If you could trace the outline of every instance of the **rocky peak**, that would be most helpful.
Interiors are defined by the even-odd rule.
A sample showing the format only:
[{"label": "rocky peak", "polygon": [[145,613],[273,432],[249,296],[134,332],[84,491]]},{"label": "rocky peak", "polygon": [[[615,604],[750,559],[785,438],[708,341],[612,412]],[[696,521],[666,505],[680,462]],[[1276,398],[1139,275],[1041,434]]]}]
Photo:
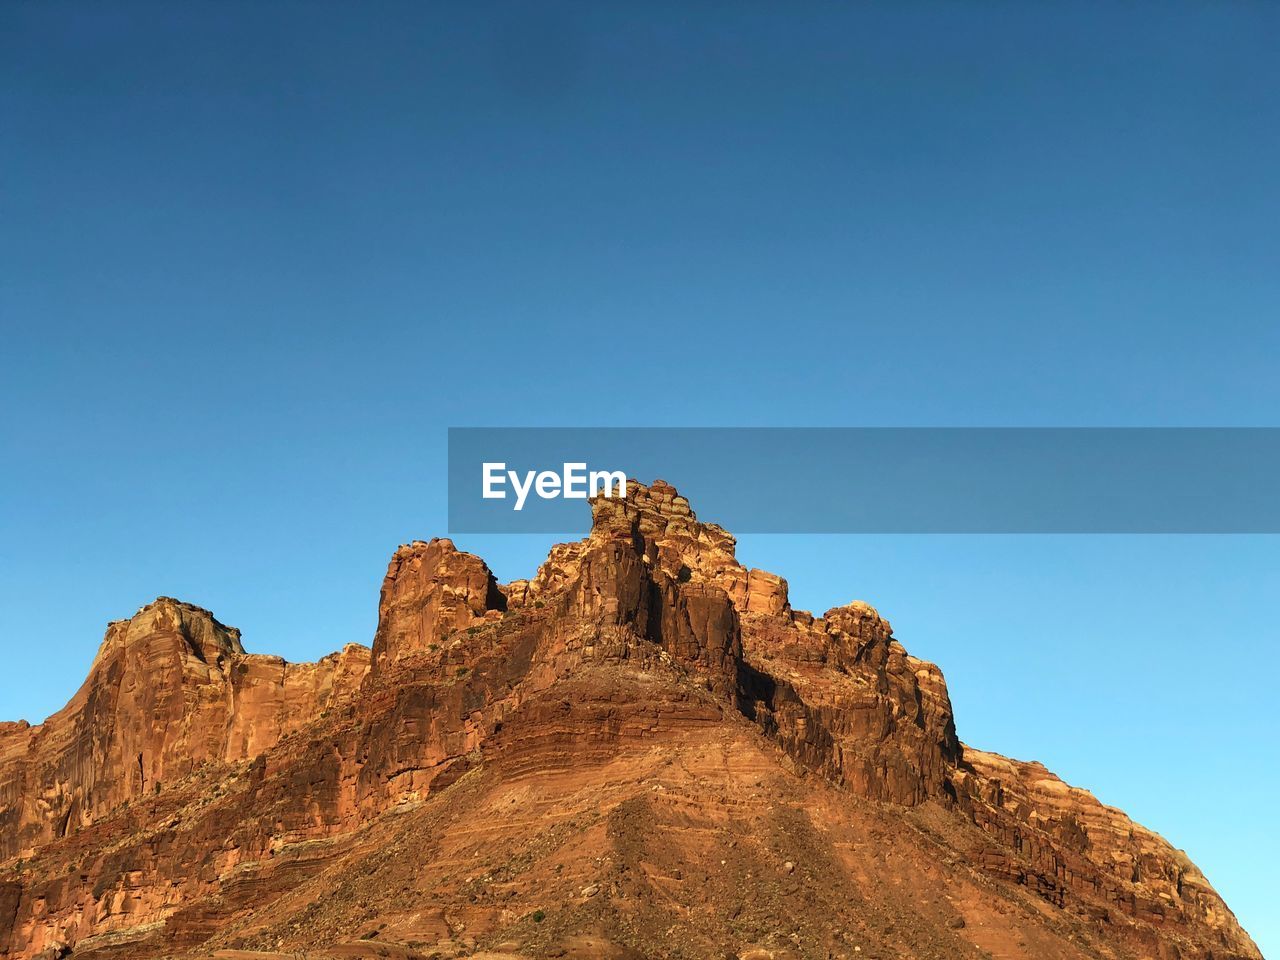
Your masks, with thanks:
[{"label": "rocky peak", "polygon": [[888,621],[883,618],[874,607],[863,601],[853,601],[847,604],[830,609],[823,614],[822,620],[831,629],[863,641],[887,641],[892,635],[892,628]]},{"label": "rocky peak", "polygon": [[590,540],[631,539],[649,562],[681,581],[696,581],[715,584],[726,592],[738,613],[789,614],[788,586],[783,578],[763,570],[745,568],[736,558],[736,537],[715,523],[700,521],[688,502],[673,485],[658,479],[649,486],[631,480],[625,499],[597,497],[592,500],[593,523]]},{"label": "rocky peak", "polygon": [[[159,597],[127,619],[110,622],[85,682],[64,708],[40,725],[0,725],[0,860],[31,846],[59,838],[91,824],[135,798],[154,794],[211,761],[234,761],[254,756],[358,688],[369,668],[369,649],[353,644],[315,664],[288,664],[282,658],[245,653],[238,629],[222,624],[205,608],[169,597]],[[16,793],[24,782],[40,784],[40,791]],[[5,804],[6,795],[20,799]]]},{"label": "rocky peak", "polygon": [[232,657],[244,654],[240,631],[219,622],[209,610],[171,597],[162,596],[140,608],[130,619],[110,622],[95,660],[95,667],[113,656],[123,655],[134,646],[161,636],[171,640],[178,655],[193,657],[206,665],[216,665]]},{"label": "rocky peak", "polygon": [[[90,957],[101,937],[118,937],[131,958],[191,956],[186,947],[229,946],[223,932],[241,923],[242,945],[287,944],[292,956],[378,914],[379,951],[424,938],[468,928],[496,945],[546,904],[649,882],[647,868],[557,887],[586,861],[544,863],[526,875],[533,900],[511,886],[497,910],[473,875],[455,890],[456,864],[505,859],[521,842],[484,833],[505,823],[528,834],[517,798],[557,811],[580,788],[593,815],[605,796],[617,799],[597,865],[618,857],[688,856],[681,873],[702,873],[711,830],[687,830],[701,809],[716,829],[757,809],[759,817],[719,854],[761,884],[769,875],[760,862],[734,859],[773,829],[767,863],[793,848],[805,819],[779,819],[784,797],[858,850],[858,880],[810,914],[811,956],[833,956],[868,919],[892,941],[899,935],[883,914],[858,914],[868,889],[885,894],[914,931],[932,925],[943,951],[903,941],[875,956],[961,956],[992,940],[967,942],[952,917],[927,918],[930,903],[972,908],[978,897],[993,898],[985,920],[1009,925],[1010,905],[1029,904],[1002,941],[1023,946],[1010,957],[1158,956],[1183,960],[1261,960],[1257,950],[1197,869],[1168,843],[1043,769],[961,746],[941,670],[907,653],[875,608],[858,600],[815,616],[790,608],[785,579],[738,563],[733,536],[698,517],[673,486],[631,483],[626,500],[595,499],[590,536],[554,547],[534,578],[500,587],[484,562],[443,538],[400,546],[387,566],[373,651],[356,645],[309,665],[243,651],[238,632],[197,606],[163,597],[110,627],[87,683],[64,710],[39,726],[0,723],[0,954],[25,960],[63,942]],[[719,902],[707,883],[663,885],[653,904],[694,896],[669,913],[655,905],[651,928],[667,934],[697,916],[707,949],[742,930],[738,889]],[[784,861],[787,900],[769,926],[849,879],[822,839],[808,847],[806,862]],[[385,896],[353,905],[310,885],[332,875],[343,889],[365,888],[374,837],[387,844]],[[520,853],[521,871],[573,844],[541,844]],[[600,920],[567,910],[544,928],[554,930]],[[448,823],[461,824],[466,847],[438,847]],[[681,825],[665,834],[634,821],[669,814]],[[666,796],[687,775],[687,797]]]},{"label": "rocky peak", "polygon": [[724,568],[738,565],[735,557],[736,539],[717,524],[700,522],[688,502],[673,485],[656,479],[650,487],[631,479],[625,498],[596,497],[592,499],[592,541],[631,540],[650,562],[660,562],[678,574],[683,566],[691,573],[712,575]]},{"label": "rocky peak", "polygon": [[689,527],[698,525],[697,518],[689,503],[674,486],[661,479],[655,480],[648,486],[634,479],[629,479],[625,498],[598,496],[591,498],[593,535],[603,538],[618,534],[629,536],[637,529],[649,535],[665,532],[670,526]]},{"label": "rocky peak", "polygon": [[390,561],[382,587],[379,605],[379,622],[373,645],[373,662],[375,672],[383,665],[429,649],[450,633],[500,616],[507,606],[506,598],[488,566],[477,556],[461,551],[448,538],[436,538],[428,542],[416,541],[398,548]]}]

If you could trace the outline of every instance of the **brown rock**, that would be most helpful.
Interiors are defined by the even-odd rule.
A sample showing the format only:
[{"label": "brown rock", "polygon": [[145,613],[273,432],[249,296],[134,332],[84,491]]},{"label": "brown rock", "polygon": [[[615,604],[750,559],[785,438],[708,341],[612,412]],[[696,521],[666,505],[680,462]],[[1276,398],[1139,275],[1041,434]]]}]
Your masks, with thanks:
[{"label": "brown rock", "polygon": [[487,612],[505,610],[507,601],[485,563],[474,555],[458,551],[451,540],[440,538],[428,542],[417,541],[396,550],[383,583],[379,608],[379,622],[373,645],[374,670],[410,655],[428,652],[454,631],[483,623]]},{"label": "brown rock", "polygon": [[368,649],[354,645],[315,664],[289,665],[279,658],[245,654],[238,631],[220,624],[207,610],[162,596],[128,620],[111,623],[84,684],[67,706],[38,727],[19,725],[0,734],[0,859],[29,854],[39,845],[86,827],[126,802],[157,793],[168,783],[191,776],[204,764],[236,761],[255,756],[286,734],[314,722],[320,712],[346,699],[361,683],[370,663]]},{"label": "brown rock", "polygon": [[530,955],[638,957],[654,945],[677,945],[684,955],[756,954],[773,957],[845,953],[853,931],[877,931],[879,956],[952,956],[967,935],[950,902],[963,903],[969,925],[1013,956],[1068,960],[1116,954],[1197,960],[1258,960],[1259,952],[1200,872],[1167,842],[1040,768],[960,745],[942,671],[907,654],[877,610],[858,601],[816,616],[790,608],[784,579],[737,563],[733,536],[698,517],[670,484],[631,485],[628,500],[595,500],[591,535],[555,548],[533,577],[500,587],[484,563],[443,539],[399,548],[386,572],[373,651],[353,645],[313,665],[245,653],[237,633],[200,608],[164,597],[110,628],[83,688],[43,725],[0,723],[0,958],[26,960],[71,946],[79,957],[402,956],[470,952],[479,940]]}]

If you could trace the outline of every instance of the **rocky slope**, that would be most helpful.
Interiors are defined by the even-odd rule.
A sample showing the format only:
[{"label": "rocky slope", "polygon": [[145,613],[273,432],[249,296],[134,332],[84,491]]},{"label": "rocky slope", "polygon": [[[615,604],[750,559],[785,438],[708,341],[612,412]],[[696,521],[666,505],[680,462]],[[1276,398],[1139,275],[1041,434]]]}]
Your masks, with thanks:
[{"label": "rocky slope", "polygon": [[0,723],[0,956],[8,958],[293,957],[599,957],[1160,958],[1164,960],[1259,958],[1258,950],[1196,867],[1169,843],[1038,766],[975,750],[958,741],[942,672],[907,653],[874,608],[857,602],[817,617],[790,608],[784,579],[739,565],[729,533],[699,520],[673,488],[660,482],[594,504],[590,537],[554,548],[533,579],[499,585],[483,562],[442,539],[400,547],[386,574],[372,650],[353,645],[312,665],[245,653],[236,632],[202,609],[164,597],[109,629],[87,680],[64,709],[39,726]]}]

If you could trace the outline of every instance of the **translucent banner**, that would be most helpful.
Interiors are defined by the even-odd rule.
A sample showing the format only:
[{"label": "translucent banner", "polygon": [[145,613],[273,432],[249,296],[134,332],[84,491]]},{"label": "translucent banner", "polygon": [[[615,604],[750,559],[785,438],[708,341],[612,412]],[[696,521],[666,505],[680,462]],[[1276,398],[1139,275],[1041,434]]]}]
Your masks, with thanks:
[{"label": "translucent banner", "polygon": [[660,477],[676,486],[703,518],[743,533],[1280,533],[1276,480],[1280,473],[1280,428],[451,428],[449,432],[449,528],[454,533],[563,533],[583,530],[589,522],[588,495],[618,495],[618,477],[648,483]]}]

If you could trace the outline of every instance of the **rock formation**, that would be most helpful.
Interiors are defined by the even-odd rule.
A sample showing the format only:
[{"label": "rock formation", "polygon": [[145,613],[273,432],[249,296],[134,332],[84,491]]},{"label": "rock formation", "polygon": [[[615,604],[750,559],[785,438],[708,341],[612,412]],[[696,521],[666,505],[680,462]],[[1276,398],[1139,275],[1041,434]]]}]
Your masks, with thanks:
[{"label": "rock formation", "polygon": [[1255,960],[1259,951],[1196,867],[1164,840],[1035,764],[1017,762],[961,744],[941,670],[906,653],[875,608],[856,602],[816,616],[791,609],[785,579],[738,564],[731,534],[699,519],[673,487],[661,482],[593,503],[593,531],[584,541],[556,546],[532,579],[499,585],[484,562],[442,539],[400,547],[387,570],[372,649],[353,645],[312,665],[245,653],[237,633],[200,608],[164,597],[110,627],[85,683],[64,709],[40,725],[0,723],[0,958],[574,956],[579,957],[992,957]]}]

